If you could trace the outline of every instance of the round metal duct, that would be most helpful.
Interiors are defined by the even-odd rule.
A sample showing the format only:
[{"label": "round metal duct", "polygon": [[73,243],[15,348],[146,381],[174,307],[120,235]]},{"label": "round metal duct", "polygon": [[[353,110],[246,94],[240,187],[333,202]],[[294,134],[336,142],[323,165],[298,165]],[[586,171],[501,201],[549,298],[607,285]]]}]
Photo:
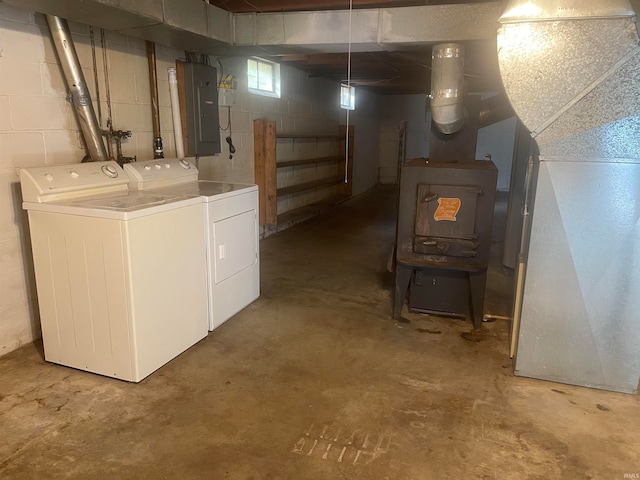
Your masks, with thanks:
[{"label": "round metal duct", "polygon": [[466,112],[463,104],[464,84],[464,45],[456,43],[446,43],[432,46],[431,102],[432,120],[438,130],[445,134],[451,134],[460,130],[464,124],[466,117]]}]

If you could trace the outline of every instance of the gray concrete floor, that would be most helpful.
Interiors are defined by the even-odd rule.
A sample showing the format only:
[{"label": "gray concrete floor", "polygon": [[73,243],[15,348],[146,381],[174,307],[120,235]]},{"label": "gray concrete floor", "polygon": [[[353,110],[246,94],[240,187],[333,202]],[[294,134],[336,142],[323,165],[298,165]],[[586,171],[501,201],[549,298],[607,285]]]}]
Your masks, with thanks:
[{"label": "gray concrete floor", "polygon": [[[76,478],[81,479],[374,479],[610,479],[637,478],[640,473],[639,397],[514,377],[508,353],[508,321],[484,324],[480,333],[473,333],[470,321],[425,316],[404,312],[400,322],[390,320],[392,277],[384,269],[393,239],[395,202],[392,188],[378,188],[310,221],[262,241],[262,298],[186,352],[137,385],[45,363],[37,343],[0,358],[0,479]],[[492,267],[486,309],[495,314],[510,314],[509,273]],[[498,263],[500,245],[496,242],[493,259]]]}]

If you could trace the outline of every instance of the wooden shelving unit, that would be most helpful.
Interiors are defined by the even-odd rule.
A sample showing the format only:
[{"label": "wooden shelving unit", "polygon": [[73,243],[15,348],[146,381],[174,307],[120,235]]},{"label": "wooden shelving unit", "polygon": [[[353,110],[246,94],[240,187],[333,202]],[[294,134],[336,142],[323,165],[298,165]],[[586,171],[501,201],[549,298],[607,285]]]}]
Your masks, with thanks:
[{"label": "wooden shelving unit", "polygon": [[[259,196],[260,206],[259,219],[261,225],[274,226],[294,223],[299,220],[308,218],[350,197],[352,193],[353,151],[353,126],[349,126],[349,144],[348,161],[345,166],[347,129],[344,125],[340,127],[338,134],[286,133],[276,132],[275,121],[256,119],[254,123],[254,162],[255,180],[259,187]],[[278,161],[278,139],[291,139],[294,143],[296,139],[313,140],[317,142],[316,147],[322,142],[335,142],[335,155],[326,155],[308,158],[297,158]],[[277,169],[315,165],[325,165],[335,163],[335,173],[308,181],[277,188]],[[321,199],[279,214],[277,210],[277,199],[320,188],[336,186],[335,193]],[[347,180],[345,183],[345,170],[347,170]]]}]

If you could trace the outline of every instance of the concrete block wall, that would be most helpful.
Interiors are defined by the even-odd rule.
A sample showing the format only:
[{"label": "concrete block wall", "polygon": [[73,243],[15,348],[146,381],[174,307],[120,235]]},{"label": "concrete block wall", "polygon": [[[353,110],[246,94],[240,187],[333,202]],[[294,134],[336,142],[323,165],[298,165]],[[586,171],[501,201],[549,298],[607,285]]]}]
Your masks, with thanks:
[{"label": "concrete block wall", "polygon": [[[66,90],[44,17],[32,12],[0,4],[0,356],[38,338],[40,334],[36,293],[29,241],[28,222],[22,208],[17,172],[19,168],[80,162],[85,153],[75,117],[68,101]],[[336,83],[316,78],[310,79],[302,72],[282,66],[282,99],[275,99],[250,95],[246,87],[246,58],[221,59],[226,73],[234,74],[238,82],[237,103],[231,108],[232,134],[236,152],[230,161],[225,139],[229,132],[221,132],[223,154],[199,158],[201,178],[238,182],[253,183],[253,118],[270,118],[278,121],[278,130],[293,132],[335,132],[343,119],[338,107],[338,87]],[[106,100],[105,56],[107,61],[111,112],[114,128],[133,131],[133,136],[123,143],[123,154],[145,160],[153,158],[152,129],[145,41],[108,31],[104,32],[105,53],[103,52],[101,31],[93,28],[93,48],[91,27],[71,22],[70,26],[80,61],[97,111],[96,77],[101,95],[100,110],[101,127],[105,128],[109,112]],[[177,59],[184,60],[184,52],[156,44],[160,117],[166,157],[175,156],[175,152],[167,70]],[[367,168],[377,168],[377,157],[368,156],[355,161],[367,162]],[[227,121],[227,108],[220,108],[220,125],[225,128]],[[282,208],[289,208],[309,198],[300,197]],[[369,179],[364,181],[361,188],[373,186]]]},{"label": "concrete block wall", "polygon": [[[344,120],[339,104],[339,88],[338,83],[319,78],[307,78],[306,73],[281,64],[281,98],[272,98],[249,93],[247,88],[246,57],[219,58],[218,75],[231,75],[237,80],[236,103],[230,109],[232,139],[237,151],[230,160],[226,140],[229,131],[221,131],[222,154],[201,158],[199,164],[202,177],[234,182],[253,183],[253,119],[275,120],[277,133],[314,134],[337,134],[340,125]],[[294,139],[278,139],[277,144],[277,157],[279,161],[335,155],[337,144],[336,140]],[[337,172],[335,164],[318,164],[277,169],[277,184],[279,188],[333,175]],[[282,213],[329,196],[336,192],[336,187],[314,189],[278,198],[278,213]],[[230,110],[226,107],[220,107],[219,112],[222,129],[227,126]],[[368,163],[375,164],[377,159],[362,158]]]}]

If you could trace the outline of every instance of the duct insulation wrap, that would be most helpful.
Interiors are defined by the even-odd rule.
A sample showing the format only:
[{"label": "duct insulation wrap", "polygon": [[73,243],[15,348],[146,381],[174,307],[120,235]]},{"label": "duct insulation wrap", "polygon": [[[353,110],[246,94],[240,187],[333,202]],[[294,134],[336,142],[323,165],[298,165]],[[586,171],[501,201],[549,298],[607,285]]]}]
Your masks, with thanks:
[{"label": "duct insulation wrap", "polygon": [[92,161],[105,161],[110,160],[101,137],[101,130],[93,106],[90,94],[74,45],[67,21],[57,16],[46,15],[47,22],[50,29],[55,49],[59,59],[70,95],[73,107],[76,112],[79,123],[86,145],[88,155]]},{"label": "duct insulation wrap", "polygon": [[432,120],[437,129],[445,134],[453,134],[461,129],[466,119],[466,112],[463,104],[464,84],[464,45],[455,43],[433,45],[432,54],[431,100]]}]

